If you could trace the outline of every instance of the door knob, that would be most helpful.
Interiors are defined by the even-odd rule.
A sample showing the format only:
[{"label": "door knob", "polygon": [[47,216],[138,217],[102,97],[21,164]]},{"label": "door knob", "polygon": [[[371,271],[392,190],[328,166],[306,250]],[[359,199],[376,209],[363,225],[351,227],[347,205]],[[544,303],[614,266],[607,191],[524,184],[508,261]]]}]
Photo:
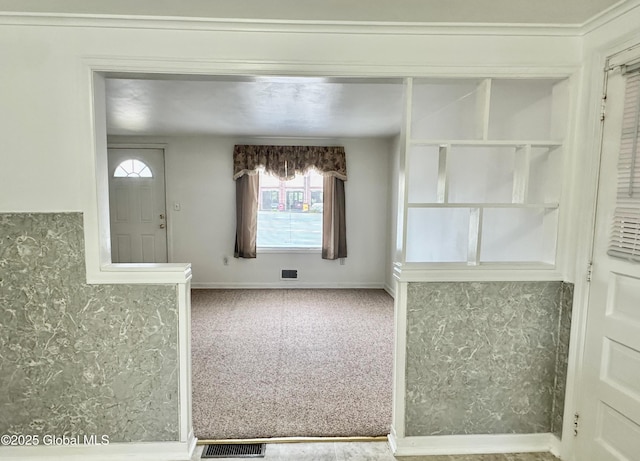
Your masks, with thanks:
[{"label": "door knob", "polygon": [[165,227],[165,224],[163,223],[162,223],[158,226],[162,229],[166,228]]}]

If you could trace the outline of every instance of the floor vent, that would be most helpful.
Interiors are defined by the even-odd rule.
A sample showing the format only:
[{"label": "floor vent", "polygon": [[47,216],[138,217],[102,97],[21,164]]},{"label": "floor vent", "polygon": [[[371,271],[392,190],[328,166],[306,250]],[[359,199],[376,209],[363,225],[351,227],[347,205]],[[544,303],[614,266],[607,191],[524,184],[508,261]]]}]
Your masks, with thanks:
[{"label": "floor vent", "polygon": [[264,457],[266,444],[254,443],[250,443],[248,444],[219,444],[207,445],[203,451],[201,458],[255,458]]},{"label": "floor vent", "polygon": [[281,279],[297,279],[298,277],[298,271],[296,270],[290,270],[285,269],[281,270]]}]

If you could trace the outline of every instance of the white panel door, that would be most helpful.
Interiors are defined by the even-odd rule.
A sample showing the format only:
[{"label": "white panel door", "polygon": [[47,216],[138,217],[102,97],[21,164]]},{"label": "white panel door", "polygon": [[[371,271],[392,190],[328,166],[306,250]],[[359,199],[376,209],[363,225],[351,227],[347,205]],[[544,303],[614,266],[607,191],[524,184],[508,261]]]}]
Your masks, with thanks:
[{"label": "white panel door", "polygon": [[577,461],[640,461],[640,264],[608,256],[607,252],[617,191],[617,163],[620,144],[626,78],[617,70],[610,73],[607,94],[607,104],[602,155],[594,248],[593,269],[587,320],[587,332],[585,349],[584,388],[582,395]]},{"label": "white panel door", "polygon": [[164,157],[163,149],[153,149],[141,148],[135,149],[109,148],[108,156],[111,243],[112,263],[160,263],[167,262],[167,250]]}]

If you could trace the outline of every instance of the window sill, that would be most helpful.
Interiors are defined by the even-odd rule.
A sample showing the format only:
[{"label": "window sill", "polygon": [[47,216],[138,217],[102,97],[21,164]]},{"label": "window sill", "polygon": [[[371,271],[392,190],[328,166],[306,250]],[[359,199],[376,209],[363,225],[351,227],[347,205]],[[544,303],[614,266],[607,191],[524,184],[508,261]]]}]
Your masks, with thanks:
[{"label": "window sill", "polygon": [[258,255],[259,254],[279,253],[288,254],[321,254],[321,248],[310,248],[288,247],[284,248],[278,247],[258,247],[256,251]]}]

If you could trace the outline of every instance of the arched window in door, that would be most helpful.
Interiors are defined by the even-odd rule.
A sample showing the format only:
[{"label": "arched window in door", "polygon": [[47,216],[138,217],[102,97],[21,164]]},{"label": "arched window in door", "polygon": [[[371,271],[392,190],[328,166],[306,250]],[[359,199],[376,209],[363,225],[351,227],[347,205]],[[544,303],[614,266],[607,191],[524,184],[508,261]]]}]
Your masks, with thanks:
[{"label": "arched window in door", "polygon": [[151,169],[143,162],[139,160],[135,159],[128,159],[121,162],[116,168],[114,172],[114,177],[124,177],[145,178],[149,178],[153,177]]}]

